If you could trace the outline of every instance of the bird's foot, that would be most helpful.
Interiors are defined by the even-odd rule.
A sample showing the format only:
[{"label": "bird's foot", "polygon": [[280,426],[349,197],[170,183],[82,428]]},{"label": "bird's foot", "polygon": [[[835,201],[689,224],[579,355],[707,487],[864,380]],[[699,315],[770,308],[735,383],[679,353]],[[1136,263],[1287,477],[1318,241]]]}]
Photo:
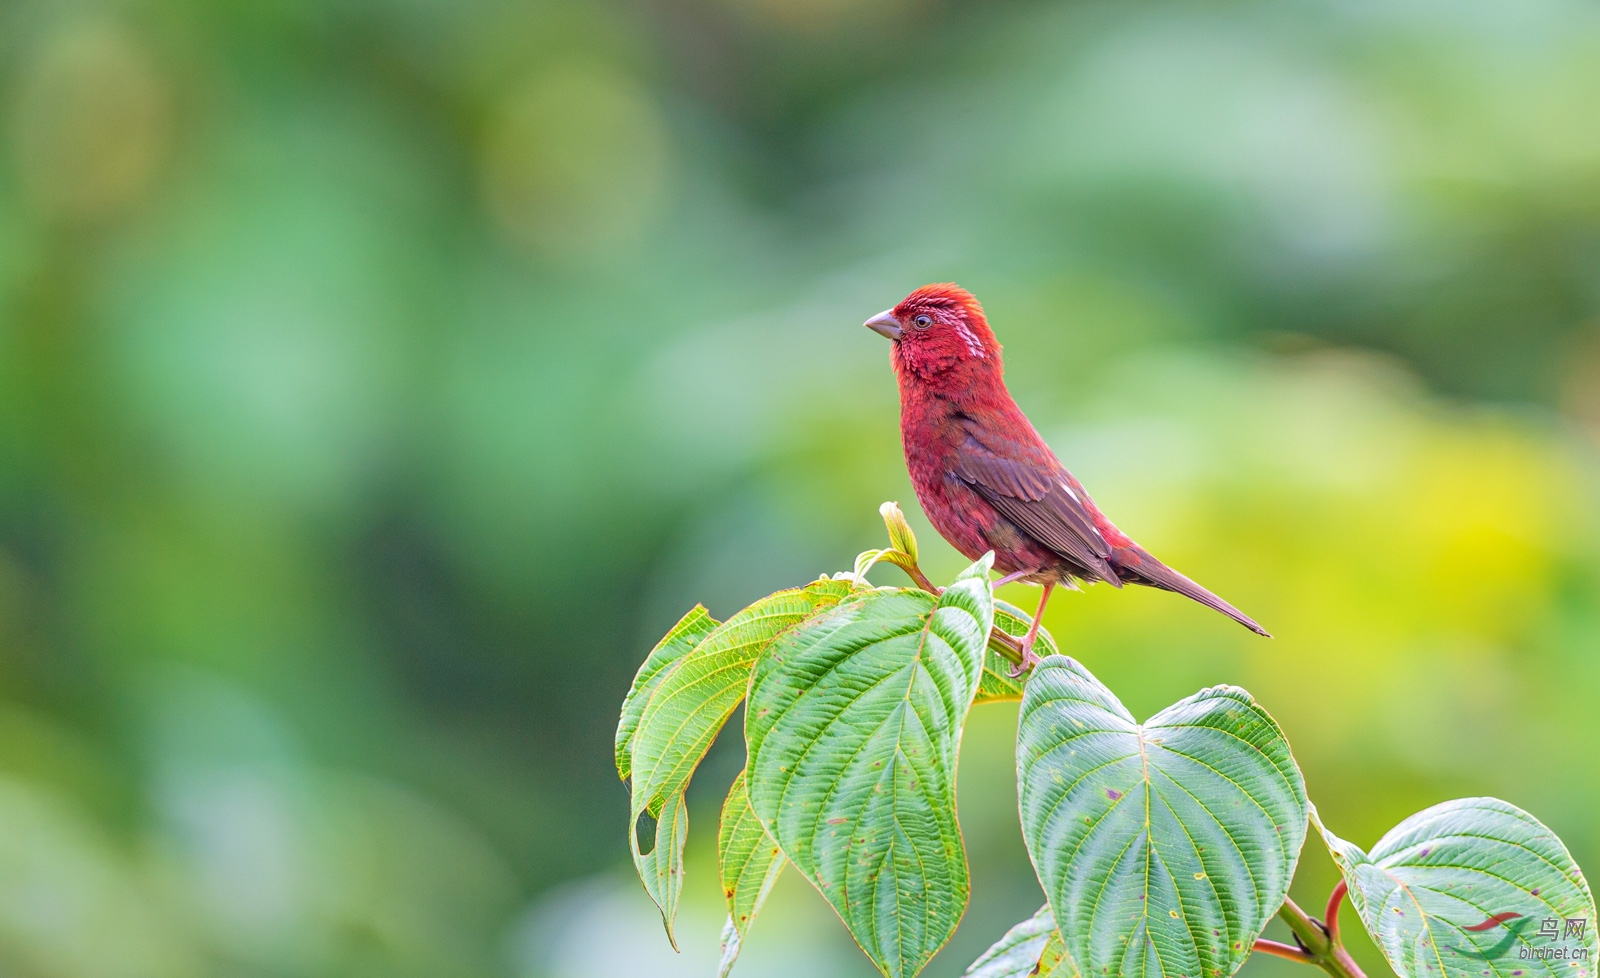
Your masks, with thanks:
[{"label": "bird's foot", "polygon": [[1022,662],[1013,664],[1009,671],[1010,677],[1014,679],[1020,678],[1042,660],[1034,654],[1031,641],[1027,641],[1022,647]]}]

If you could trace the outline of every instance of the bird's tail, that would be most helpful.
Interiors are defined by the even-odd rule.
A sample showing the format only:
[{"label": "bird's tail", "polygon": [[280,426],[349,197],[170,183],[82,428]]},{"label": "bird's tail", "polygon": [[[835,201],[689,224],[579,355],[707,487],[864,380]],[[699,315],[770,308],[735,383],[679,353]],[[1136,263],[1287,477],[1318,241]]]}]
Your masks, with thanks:
[{"label": "bird's tail", "polygon": [[1229,617],[1259,635],[1271,638],[1270,634],[1251,618],[1221,598],[1182,574],[1164,564],[1138,546],[1116,548],[1108,559],[1124,581],[1148,585],[1181,594]]}]

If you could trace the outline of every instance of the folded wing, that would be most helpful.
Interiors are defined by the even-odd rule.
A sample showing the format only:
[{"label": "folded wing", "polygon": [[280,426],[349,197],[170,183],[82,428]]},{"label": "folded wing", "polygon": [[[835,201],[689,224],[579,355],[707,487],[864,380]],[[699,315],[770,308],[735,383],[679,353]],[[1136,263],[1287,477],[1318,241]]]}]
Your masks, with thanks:
[{"label": "folded wing", "polygon": [[996,510],[1036,541],[1082,568],[1084,578],[1121,586],[1120,579],[1108,560],[1113,550],[1095,526],[1092,515],[1069,483],[1066,471],[1053,456],[1035,449],[1030,451],[1014,445],[994,445],[992,437],[984,441],[970,428],[958,456],[955,473],[989,502]]}]

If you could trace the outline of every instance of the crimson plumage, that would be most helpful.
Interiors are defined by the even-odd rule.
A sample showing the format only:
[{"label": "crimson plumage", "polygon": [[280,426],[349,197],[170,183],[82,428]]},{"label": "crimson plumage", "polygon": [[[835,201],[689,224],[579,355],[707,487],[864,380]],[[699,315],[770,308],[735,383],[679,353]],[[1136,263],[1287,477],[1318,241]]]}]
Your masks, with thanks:
[{"label": "crimson plumage", "polygon": [[1025,580],[1045,588],[1034,624],[1024,642],[1024,669],[1034,661],[1031,650],[1039,619],[1054,587],[1079,581],[1145,585],[1179,593],[1220,612],[1262,636],[1269,634],[1235,607],[1153,557],[1106,518],[1077,479],[1066,470],[1017,405],[1004,384],[1001,349],[975,296],[954,284],[934,284],[917,289],[891,309],[867,321],[866,325],[893,340],[891,359],[900,390],[902,441],[913,486],[929,522],[958,550],[972,560],[992,549],[1002,581]]}]

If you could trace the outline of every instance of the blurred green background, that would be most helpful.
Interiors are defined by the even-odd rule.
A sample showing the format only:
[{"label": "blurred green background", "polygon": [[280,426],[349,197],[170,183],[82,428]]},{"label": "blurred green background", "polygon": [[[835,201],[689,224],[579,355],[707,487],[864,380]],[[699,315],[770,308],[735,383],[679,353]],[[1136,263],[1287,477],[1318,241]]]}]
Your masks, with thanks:
[{"label": "blurred green background", "polygon": [[[1206,684],[1244,684],[1282,721],[1328,825],[1364,846],[1405,815],[1448,797],[1494,793],[1533,811],[1594,868],[1600,843],[1600,7],[1576,0],[1145,3],[939,0],[7,0],[0,2],[0,974],[46,978],[237,976],[710,976],[722,912],[712,853],[716,805],[743,758],[736,738],[717,745],[695,784],[682,955],[673,955],[625,854],[626,798],[609,742],[623,691],[655,637],[697,599],[721,617],[767,591],[837,570],[883,539],[876,504],[901,500],[937,579],[964,564],[923,522],[903,471],[887,346],[859,323],[924,281],[957,280],[981,296],[1006,347],[1012,391],[1121,527],[1270,627],[1270,643],[1169,594],[1099,589],[1056,597],[1047,624],[1141,716]],[[950,976],[1040,901],[1015,824],[1011,706],[994,706],[968,727],[960,794],[975,891],[965,926],[928,974]],[[870,973],[825,904],[790,874],[756,927],[738,972],[750,978]],[[1295,894],[1319,907],[1334,869],[1309,842]],[[1297,966],[1259,958],[1246,976],[1288,978]]]}]

